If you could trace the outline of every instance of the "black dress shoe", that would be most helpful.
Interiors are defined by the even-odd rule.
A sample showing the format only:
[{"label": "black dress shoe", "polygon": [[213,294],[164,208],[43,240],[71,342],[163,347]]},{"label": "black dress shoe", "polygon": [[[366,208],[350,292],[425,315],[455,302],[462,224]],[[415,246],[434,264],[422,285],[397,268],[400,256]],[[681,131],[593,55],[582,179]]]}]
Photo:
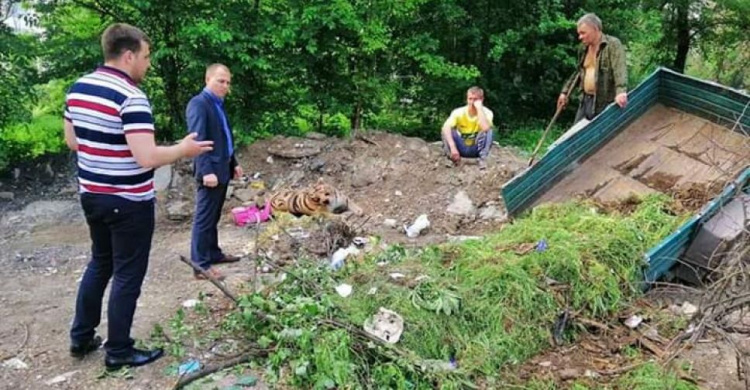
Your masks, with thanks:
[{"label": "black dress shoe", "polygon": [[155,361],[163,356],[163,349],[145,350],[141,350],[133,348],[130,355],[123,357],[115,357],[107,355],[105,358],[105,365],[108,370],[116,370],[126,366],[129,367],[135,367],[145,365]]},{"label": "black dress shoe", "polygon": [[95,336],[87,342],[82,343],[78,344],[71,344],[70,348],[70,352],[71,356],[79,359],[84,357],[88,354],[96,350],[101,346],[102,342],[102,338],[99,336]]}]

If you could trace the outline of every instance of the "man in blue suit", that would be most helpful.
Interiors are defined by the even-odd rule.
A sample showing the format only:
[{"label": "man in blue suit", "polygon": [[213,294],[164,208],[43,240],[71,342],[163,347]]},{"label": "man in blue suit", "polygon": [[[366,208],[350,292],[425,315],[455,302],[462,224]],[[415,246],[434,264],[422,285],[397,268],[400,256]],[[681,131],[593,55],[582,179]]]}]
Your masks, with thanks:
[{"label": "man in blue suit", "polygon": [[[197,181],[196,206],[191,239],[191,257],[193,262],[215,279],[223,280],[224,276],[212,266],[216,264],[240,261],[238,256],[225,255],[219,247],[217,225],[219,221],[229,182],[232,177],[239,178],[244,174],[235,157],[231,128],[224,107],[224,99],[230,90],[231,74],[228,68],[221,64],[211,64],[206,71],[206,87],[188,103],[186,114],[188,131],[198,133],[197,140],[210,140],[214,142],[214,150],[194,158],[194,174]],[[194,276],[198,279],[205,279],[204,275],[195,271]]]}]

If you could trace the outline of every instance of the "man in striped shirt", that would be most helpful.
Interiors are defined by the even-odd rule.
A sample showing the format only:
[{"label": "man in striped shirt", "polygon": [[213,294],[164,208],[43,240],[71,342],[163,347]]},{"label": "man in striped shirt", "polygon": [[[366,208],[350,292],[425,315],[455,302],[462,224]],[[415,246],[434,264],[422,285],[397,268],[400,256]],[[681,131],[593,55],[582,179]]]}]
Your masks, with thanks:
[{"label": "man in striped shirt", "polygon": [[190,134],[174,146],[159,146],[155,144],[153,119],[149,99],[137,86],[143,79],[150,65],[150,40],[140,29],[126,24],[113,24],[104,31],[101,41],[105,64],[74,82],[66,97],[64,128],[66,143],[72,150],[77,151],[79,189],[82,207],[88,224],[92,241],[92,256],[79,286],[74,319],[71,330],[71,355],[80,358],[97,349],[102,339],[94,333],[100,322],[103,295],[109,280],[113,279],[108,306],[108,333],[105,362],[108,369],[148,364],[162,356],[163,350],[141,350],[134,348],[130,332],[137,301],[147,269],[151,242],[155,224],[153,176],[153,168],[171,163],[183,157],[193,157],[212,149],[212,141],[195,141],[196,134]]}]

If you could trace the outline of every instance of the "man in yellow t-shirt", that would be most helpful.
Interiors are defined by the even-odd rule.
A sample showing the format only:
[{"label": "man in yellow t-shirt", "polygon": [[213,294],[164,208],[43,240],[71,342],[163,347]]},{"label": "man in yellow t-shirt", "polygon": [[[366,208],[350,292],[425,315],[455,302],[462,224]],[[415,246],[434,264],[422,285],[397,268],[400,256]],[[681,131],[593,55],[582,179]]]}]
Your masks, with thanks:
[{"label": "man in yellow t-shirt", "polygon": [[467,105],[453,110],[451,114],[442,127],[442,137],[444,150],[450,159],[457,165],[462,157],[479,159],[478,164],[480,170],[486,169],[486,161],[492,144],[493,134],[492,128],[493,124],[493,114],[491,110],[483,106],[484,93],[482,89],[476,86],[468,89],[467,94]]}]

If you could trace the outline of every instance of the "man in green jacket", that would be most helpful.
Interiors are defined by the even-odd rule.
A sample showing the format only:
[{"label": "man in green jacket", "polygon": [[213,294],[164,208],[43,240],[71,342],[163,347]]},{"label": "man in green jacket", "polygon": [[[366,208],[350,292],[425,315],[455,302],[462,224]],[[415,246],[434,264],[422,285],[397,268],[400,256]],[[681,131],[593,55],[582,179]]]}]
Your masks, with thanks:
[{"label": "man in green jacket", "polygon": [[619,107],[624,108],[627,104],[627,72],[625,51],[621,42],[615,37],[607,35],[602,32],[602,22],[595,14],[589,13],[580,18],[577,24],[578,37],[583,46],[579,51],[578,70],[567,81],[558,99],[558,108],[562,109],[568,102],[568,97],[566,91],[572,91],[576,86],[580,86],[582,95],[575,122],[585,119],[590,120],[603,111],[606,106],[614,101]]}]

